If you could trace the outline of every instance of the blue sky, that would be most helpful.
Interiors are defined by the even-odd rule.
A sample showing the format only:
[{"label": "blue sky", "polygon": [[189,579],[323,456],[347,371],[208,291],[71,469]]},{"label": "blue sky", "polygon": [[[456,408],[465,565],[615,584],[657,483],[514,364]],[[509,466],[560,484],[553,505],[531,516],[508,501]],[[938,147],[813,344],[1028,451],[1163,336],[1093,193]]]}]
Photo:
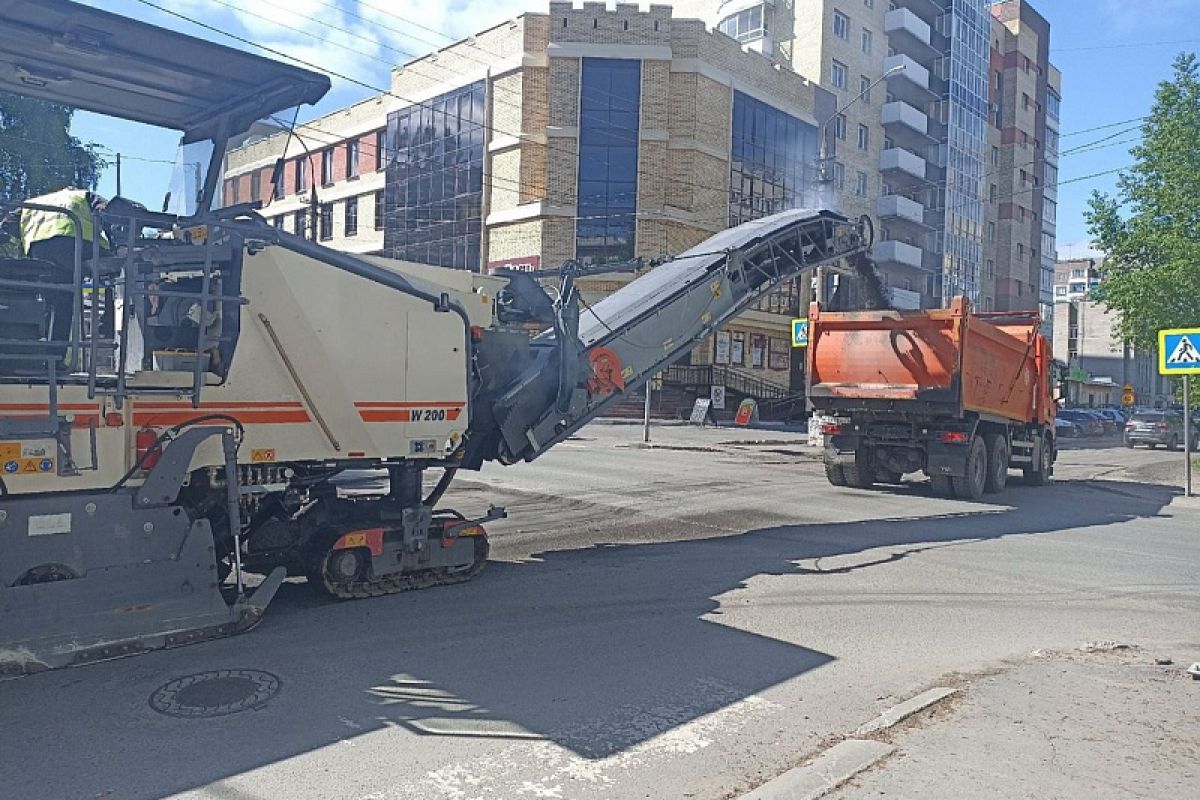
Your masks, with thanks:
[{"label": "blue sky", "polygon": [[[1146,115],[1158,82],[1169,77],[1171,60],[1182,50],[1200,51],[1200,0],[1042,0],[1033,4],[1052,24],[1052,60],[1063,71],[1060,182],[1128,165],[1132,160],[1127,151],[1137,137],[1136,122],[1085,132]],[[388,85],[388,65],[426,52],[526,10],[544,10],[547,3],[532,0],[200,0],[148,0],[153,3],[382,88]],[[155,208],[160,203],[172,168],[163,162],[173,160],[177,135],[80,113],[74,129],[80,137],[141,160],[123,159],[124,193]],[[1084,209],[1092,189],[1112,190],[1117,175],[1109,175],[1060,186],[1057,236],[1060,257],[1083,256],[1088,252]],[[84,0],[87,4],[244,49],[250,48],[134,0]],[[370,91],[335,79],[333,90],[313,113],[325,112],[367,96]],[[112,194],[116,183],[111,169],[101,182],[101,193]]]}]

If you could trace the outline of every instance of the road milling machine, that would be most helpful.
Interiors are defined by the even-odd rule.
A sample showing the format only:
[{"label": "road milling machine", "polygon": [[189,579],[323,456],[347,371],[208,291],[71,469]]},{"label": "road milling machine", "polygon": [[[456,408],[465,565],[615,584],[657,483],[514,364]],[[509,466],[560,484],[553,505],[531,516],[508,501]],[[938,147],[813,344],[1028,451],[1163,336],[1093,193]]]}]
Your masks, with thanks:
[{"label": "road milling machine", "polygon": [[[574,286],[579,267],[567,264],[550,290],[528,273],[485,275],[335,251],[269,225],[251,204],[213,210],[226,145],[258,119],[322,98],[330,83],[321,75],[63,0],[17,0],[0,6],[0,89],[181,132],[183,144],[207,149],[207,166],[183,171],[200,179],[173,186],[176,208],[158,213],[114,197],[100,216],[110,247],[76,236],[73,257],[62,262],[0,259],[0,675],[15,675],[105,659],[239,632],[255,625],[285,575],[301,575],[336,598],[357,598],[468,580],[483,568],[489,548],[482,524],[503,514],[499,508],[468,517],[438,505],[456,470],[533,460],[701,342],[779,282],[865,251],[871,229],[827,211],[789,210],[723,232],[645,273],[589,308]],[[355,469],[387,470],[389,492],[368,498],[337,490],[337,475]],[[427,468],[443,470],[428,492],[421,478]],[[0,213],[19,212],[23,203],[10,202]]]}]

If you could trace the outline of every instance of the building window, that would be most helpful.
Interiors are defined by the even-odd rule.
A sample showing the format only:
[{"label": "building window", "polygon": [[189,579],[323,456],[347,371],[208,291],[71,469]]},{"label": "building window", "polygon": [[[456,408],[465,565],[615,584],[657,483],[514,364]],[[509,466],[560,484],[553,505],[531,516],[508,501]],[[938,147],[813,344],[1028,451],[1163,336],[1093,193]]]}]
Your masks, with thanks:
[{"label": "building window", "polygon": [[256,170],[250,175],[250,197],[248,198],[252,203],[261,200],[261,170]]},{"label": "building window", "polygon": [[874,8],[874,0],[863,0],[864,4],[867,8]]},{"label": "building window", "polygon": [[294,190],[298,194],[306,192],[308,187],[308,163],[307,156],[297,158],[296,165]]},{"label": "building window", "polygon": [[864,28],[861,32],[861,48],[863,53],[870,55],[872,51],[872,41],[873,37],[871,31]]},{"label": "building window", "polygon": [[864,103],[870,103],[870,91],[872,84],[872,80],[865,76],[860,76],[860,95]]},{"label": "building window", "polygon": [[856,175],[855,194],[861,197],[865,197],[867,194],[867,189],[868,177],[866,173],[861,171],[857,171]]},{"label": "building window", "polygon": [[836,138],[843,141],[847,139],[847,130],[848,126],[846,116],[843,114],[839,114],[835,117],[834,124],[834,130]]},{"label": "building window", "polygon": [[285,179],[285,169],[279,169],[277,173],[273,175],[274,179],[273,188],[273,199],[283,198],[286,194]]},{"label": "building window", "polygon": [[358,139],[354,139],[347,142],[346,151],[346,175],[348,179],[355,179],[359,177],[360,143]]},{"label": "building window", "polygon": [[833,164],[833,178],[835,187],[839,189],[843,189],[845,184],[844,175],[844,165],[838,161]]},{"label": "building window", "polygon": [[1030,106],[1030,96],[1026,93],[1022,93],[1022,110],[1028,110]]},{"label": "building window", "polygon": [[990,242],[996,242],[996,223],[989,221],[987,227],[987,240]]},{"label": "building window", "polygon": [[386,194],[382,206],[388,209],[384,229],[384,250],[395,259],[474,271],[479,271],[483,183],[485,82],[479,81],[389,114],[387,135]]},{"label": "building window", "polygon": [[308,218],[309,211],[307,209],[294,212],[293,219],[293,231],[297,237],[307,238]]},{"label": "building window", "polygon": [[848,40],[849,34],[849,18],[840,12],[835,11],[833,14],[833,32],[835,36],[844,40]]},{"label": "building window", "polygon": [[229,181],[230,193],[230,206],[238,205],[240,201],[240,176],[236,176]]},{"label": "building window", "polygon": [[1059,297],[1067,297],[1067,286],[1055,286],[1055,295]]},{"label": "building window", "polygon": [[994,260],[989,259],[985,261],[985,270],[984,274],[985,278],[990,279],[994,277]]},{"label": "building window", "polygon": [[733,100],[729,216],[729,225],[733,226],[780,211],[797,207],[803,200],[803,189],[815,178],[810,172],[818,153],[816,128],[763,102],[735,90]]},{"label": "building window", "polygon": [[993,166],[998,166],[1000,162],[1000,148],[993,145],[991,155],[992,156],[991,161]]},{"label": "building window", "polygon": [[374,230],[379,231],[384,230],[385,224],[385,191],[378,191],[374,193]]},{"label": "building window", "polygon": [[344,220],[345,236],[350,237],[357,235],[358,223],[358,197],[350,197],[345,201]]},{"label": "building window", "polygon": [[758,5],[740,11],[722,20],[718,25],[719,31],[743,43],[754,41],[760,39],[767,33],[768,27],[769,12],[764,5]]},{"label": "building window", "polygon": [[859,124],[858,129],[858,135],[857,144],[859,149],[864,150],[869,149],[869,127],[863,124]]},{"label": "building window", "polygon": [[994,203],[997,199],[997,187],[994,183],[989,186],[989,201]]},{"label": "building window", "polygon": [[375,132],[375,170],[380,171],[384,169],[386,162],[386,128]]},{"label": "building window", "polygon": [[272,218],[271,222],[272,226],[278,229],[283,229],[284,215],[277,215]]},{"label": "building window", "polygon": [[1058,121],[1060,113],[1061,99],[1057,93],[1050,89],[1047,95],[1047,103],[1046,110],[1047,116]]},{"label": "building window", "polygon": [[577,258],[585,264],[632,259],[635,245],[639,115],[640,109],[641,61],[628,59],[584,58],[582,67],[581,92],[576,248]]},{"label": "building window", "polygon": [[836,88],[845,90],[847,84],[847,66],[836,60],[833,60],[831,70],[831,84]]},{"label": "building window", "polygon": [[1017,251],[1018,257],[1023,259],[1025,254],[1025,248],[1023,243],[1017,243]]},{"label": "building window", "polygon": [[321,186],[329,186],[333,184],[333,180],[334,152],[332,148],[321,151]]},{"label": "building window", "polygon": [[322,241],[327,241],[333,238],[333,203],[322,203],[319,208],[319,239]]}]

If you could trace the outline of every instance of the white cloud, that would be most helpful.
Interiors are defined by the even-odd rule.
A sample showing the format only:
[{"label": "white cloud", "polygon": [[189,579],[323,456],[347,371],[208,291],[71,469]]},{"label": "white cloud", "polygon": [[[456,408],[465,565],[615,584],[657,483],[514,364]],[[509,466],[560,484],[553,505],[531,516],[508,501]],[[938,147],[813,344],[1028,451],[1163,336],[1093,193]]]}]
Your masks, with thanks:
[{"label": "white cloud", "polygon": [[1147,7],[1150,3],[1125,0],[1103,0],[1100,9],[1115,33],[1122,34],[1145,33],[1151,29],[1165,30],[1172,29],[1179,23],[1195,22],[1196,14],[1200,14],[1200,0],[1154,0],[1152,13]]}]

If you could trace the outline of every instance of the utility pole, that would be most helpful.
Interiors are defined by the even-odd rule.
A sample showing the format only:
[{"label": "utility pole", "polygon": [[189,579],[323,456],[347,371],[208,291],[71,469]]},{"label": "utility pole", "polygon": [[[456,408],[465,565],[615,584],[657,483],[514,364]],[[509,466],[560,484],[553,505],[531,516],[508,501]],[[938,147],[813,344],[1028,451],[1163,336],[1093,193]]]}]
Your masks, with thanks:
[{"label": "utility pole", "polygon": [[1193,497],[1192,484],[1192,443],[1190,389],[1190,374],[1183,374],[1183,396],[1184,435],[1185,473],[1185,497]]},{"label": "utility pole", "polygon": [[653,377],[645,383],[645,389],[644,421],[643,432],[643,438],[645,443],[650,443],[650,429],[651,397]]},{"label": "utility pole", "polygon": [[121,152],[116,152],[115,157],[116,183],[116,196],[122,196],[122,167]]}]

